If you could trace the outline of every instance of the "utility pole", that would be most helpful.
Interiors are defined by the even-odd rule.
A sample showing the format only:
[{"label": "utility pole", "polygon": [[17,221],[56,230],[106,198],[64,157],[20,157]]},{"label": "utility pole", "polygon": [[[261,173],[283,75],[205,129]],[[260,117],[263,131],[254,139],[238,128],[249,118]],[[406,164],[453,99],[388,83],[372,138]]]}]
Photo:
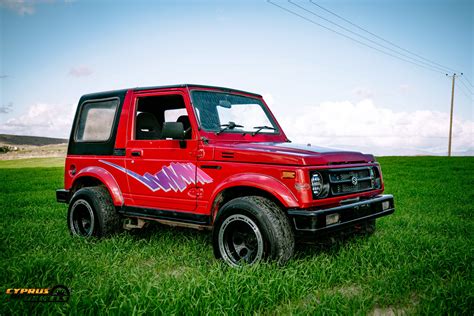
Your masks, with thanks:
[{"label": "utility pole", "polygon": [[[451,99],[450,118],[449,132],[448,151],[448,157],[452,156],[451,155],[452,141],[452,131],[453,115],[454,99],[455,79],[457,75],[455,72],[451,77],[452,77],[452,92]],[[461,73],[461,77],[463,74],[464,73]],[[448,76],[448,74],[445,75]]]}]

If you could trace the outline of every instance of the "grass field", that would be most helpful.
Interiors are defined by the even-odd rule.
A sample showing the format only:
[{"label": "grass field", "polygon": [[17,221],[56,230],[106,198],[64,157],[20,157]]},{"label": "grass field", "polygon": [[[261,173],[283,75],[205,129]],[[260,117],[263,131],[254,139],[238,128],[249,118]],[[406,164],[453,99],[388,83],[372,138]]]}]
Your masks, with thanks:
[{"label": "grass field", "polygon": [[64,165],[65,159],[60,157],[54,157],[50,158],[28,158],[22,159],[4,160],[0,160],[0,169],[8,169],[29,168],[44,168],[48,167],[49,168],[56,167],[60,168]]},{"label": "grass field", "polygon": [[[64,313],[81,314],[110,313],[135,314],[148,313],[171,314],[315,314],[415,314],[430,315],[457,314],[472,315],[474,311],[474,223],[473,219],[474,181],[474,158],[409,157],[387,157],[379,159],[383,167],[386,192],[395,195],[396,213],[377,222],[377,231],[372,237],[360,237],[330,245],[300,245],[293,259],[284,267],[266,263],[251,268],[230,269],[214,259],[209,234],[191,230],[173,229],[156,225],[139,232],[122,234],[105,240],[88,241],[70,237],[66,225],[66,206],[55,202],[55,189],[62,187],[62,167],[46,167],[47,162],[24,161],[25,165],[36,168],[18,168],[20,163],[0,162],[0,277],[3,295],[0,315],[15,313]],[[69,303],[31,303],[7,300],[6,289],[24,287],[49,287],[62,283],[72,289]]]}]

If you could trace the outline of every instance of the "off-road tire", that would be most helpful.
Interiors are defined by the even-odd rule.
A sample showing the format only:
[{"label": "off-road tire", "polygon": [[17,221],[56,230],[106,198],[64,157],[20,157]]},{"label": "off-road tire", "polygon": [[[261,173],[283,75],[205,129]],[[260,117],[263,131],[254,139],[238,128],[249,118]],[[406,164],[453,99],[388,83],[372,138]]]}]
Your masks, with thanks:
[{"label": "off-road tire", "polygon": [[266,198],[258,196],[247,196],[233,199],[222,206],[216,218],[213,230],[213,247],[216,258],[222,259],[228,264],[232,266],[240,266],[243,262],[235,262],[228,254],[223,246],[225,233],[229,226],[225,226],[226,220],[232,219],[236,221],[241,220],[253,222],[260,233],[263,241],[263,249],[260,257],[250,264],[256,263],[262,260],[274,261],[281,264],[286,263],[292,256],[294,252],[295,240],[292,228],[288,218],[282,209],[274,202]]},{"label": "off-road tire", "polygon": [[[122,230],[122,219],[120,215],[113,204],[111,197],[107,189],[102,186],[95,186],[82,188],[75,192],[69,204],[67,221],[69,229],[72,235],[84,237],[106,237]],[[89,215],[91,224],[89,230],[85,229],[81,229],[81,224],[78,224],[80,215],[79,212]]]}]

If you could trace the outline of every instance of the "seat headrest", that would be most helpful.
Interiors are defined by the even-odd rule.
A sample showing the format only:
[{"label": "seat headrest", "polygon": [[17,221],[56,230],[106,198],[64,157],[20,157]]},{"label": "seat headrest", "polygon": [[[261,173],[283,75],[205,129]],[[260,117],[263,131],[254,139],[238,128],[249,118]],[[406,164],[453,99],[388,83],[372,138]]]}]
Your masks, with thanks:
[{"label": "seat headrest", "polygon": [[183,125],[184,130],[186,130],[191,127],[190,121],[188,116],[186,115],[182,115],[180,116],[179,116],[176,122],[181,122]]},{"label": "seat headrest", "polygon": [[137,115],[137,125],[136,129],[137,139],[159,139],[161,135],[161,126],[154,114],[147,112],[142,112]]}]

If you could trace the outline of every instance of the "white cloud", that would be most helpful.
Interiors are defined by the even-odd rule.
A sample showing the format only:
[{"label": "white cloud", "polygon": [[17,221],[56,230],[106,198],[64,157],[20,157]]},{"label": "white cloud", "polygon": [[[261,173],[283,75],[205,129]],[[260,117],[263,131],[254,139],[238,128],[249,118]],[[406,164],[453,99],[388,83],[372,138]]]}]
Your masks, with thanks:
[{"label": "white cloud", "polygon": [[407,92],[411,91],[412,87],[410,85],[406,84],[403,84],[399,85],[399,91],[403,93],[407,93]]},{"label": "white cloud", "polygon": [[[8,9],[13,11],[22,16],[27,15],[33,15],[36,11],[36,5],[41,4],[52,4],[57,1],[51,0],[0,0],[0,6]],[[64,0],[64,3],[69,3],[75,0]]]},{"label": "white cloud", "polygon": [[[447,152],[449,120],[449,114],[441,112],[424,110],[425,111],[400,112],[385,108],[375,106],[372,100],[366,99],[357,103],[352,103],[348,101],[338,102],[324,102],[317,106],[308,106],[276,113],[287,135],[292,141],[324,146],[354,149],[374,153],[378,155],[434,154],[442,154]],[[458,119],[455,118],[453,124],[453,152],[474,151],[474,121]]]},{"label": "white cloud", "polygon": [[[295,143],[309,143],[315,145],[355,150],[381,155],[445,154],[447,150],[449,121],[449,114],[435,111],[421,111],[403,112],[375,106],[372,100],[367,99],[357,103],[352,103],[348,101],[336,102],[323,102],[321,105],[287,109],[276,106],[272,107],[288,137]],[[0,124],[0,133],[68,138],[76,106],[72,105],[57,105],[38,103],[29,107],[26,112],[17,117],[7,120],[4,124]],[[474,154],[474,121],[455,118],[453,124],[453,152]]]},{"label": "white cloud", "polygon": [[45,136],[61,138],[68,138],[70,132],[75,110],[75,105],[54,105],[42,103],[37,103],[37,104],[30,106],[25,113],[17,117],[8,119],[4,124],[0,125],[0,133],[24,135]]},{"label": "white cloud", "polygon": [[35,10],[34,6],[36,1],[14,0],[0,0],[0,4],[1,6],[11,10],[14,11],[20,15],[30,15],[34,14]]},{"label": "white cloud", "polygon": [[13,105],[13,103],[11,102],[5,105],[0,105],[0,114],[6,114],[12,111]]},{"label": "white cloud", "polygon": [[69,75],[75,77],[83,77],[90,76],[93,72],[93,70],[86,66],[80,66],[76,67],[72,67],[69,71]]},{"label": "white cloud", "polygon": [[359,87],[355,88],[352,91],[353,94],[358,97],[361,98],[366,99],[364,98],[369,98],[373,97],[374,93],[371,89],[370,89]]}]

